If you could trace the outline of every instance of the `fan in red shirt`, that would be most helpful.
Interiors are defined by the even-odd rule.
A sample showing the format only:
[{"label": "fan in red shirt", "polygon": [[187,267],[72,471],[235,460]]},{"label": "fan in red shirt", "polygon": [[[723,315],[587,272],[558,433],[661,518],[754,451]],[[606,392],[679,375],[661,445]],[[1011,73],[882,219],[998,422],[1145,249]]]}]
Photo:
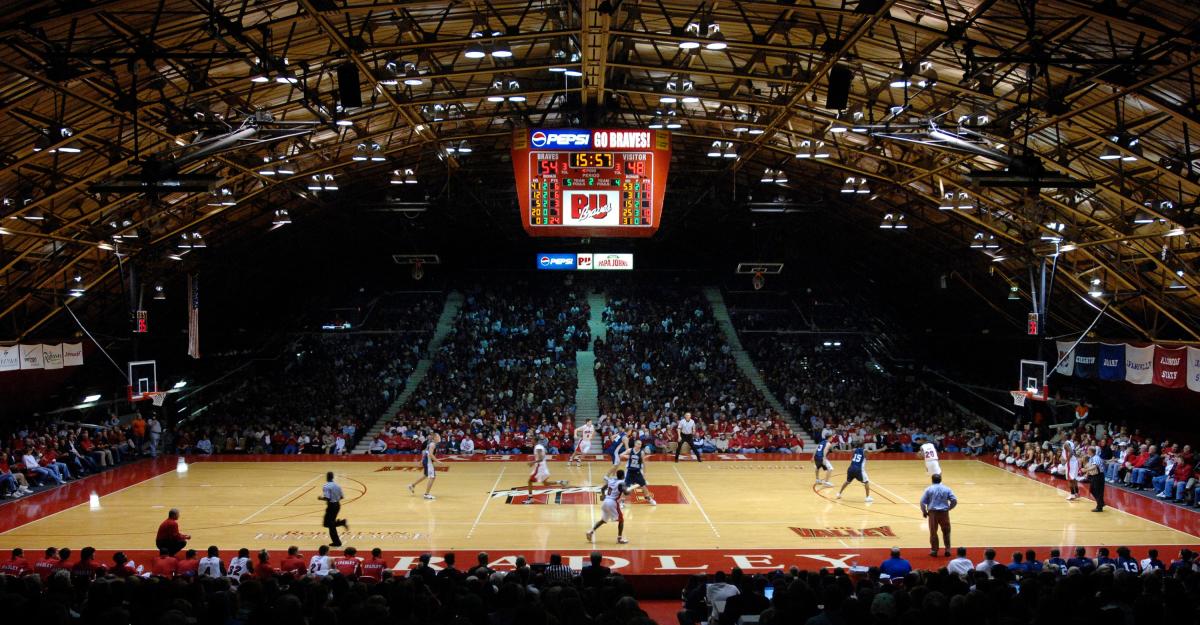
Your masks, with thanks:
[{"label": "fan in red shirt", "polygon": [[95,549],[89,546],[82,549],[80,553],[80,561],[71,567],[71,579],[76,582],[84,580],[94,580],[96,577],[104,575],[106,571],[106,567],[94,560]]},{"label": "fan in red shirt", "polygon": [[116,552],[113,556],[113,565],[110,571],[113,575],[121,578],[125,578],[133,576],[137,574],[134,564],[130,562],[124,552]]},{"label": "fan in red shirt", "polygon": [[33,571],[39,575],[44,582],[49,579],[54,572],[58,569],[60,561],[58,557],[56,548],[50,547],[45,550],[43,558],[37,561],[34,565]]},{"label": "fan in red shirt", "polygon": [[258,553],[258,561],[253,572],[254,578],[264,581],[272,579],[280,572],[271,565],[268,551],[264,549]]},{"label": "fan in red shirt", "polygon": [[340,574],[347,577],[358,576],[362,571],[361,562],[356,556],[356,550],[353,546],[345,548],[342,556],[333,559],[333,568],[337,570]]},{"label": "fan in red shirt", "polygon": [[381,548],[374,548],[371,553],[371,559],[365,561],[361,563],[361,572],[360,579],[364,581],[369,581],[380,582],[383,578],[383,572],[388,568],[385,560],[381,558]]},{"label": "fan in red shirt", "polygon": [[170,579],[176,575],[178,567],[178,560],[166,549],[160,549],[159,554],[152,563],[151,568],[153,575]]},{"label": "fan in red shirt", "polygon": [[197,553],[195,549],[188,549],[185,553],[185,557],[178,561],[178,566],[176,572],[176,577],[192,578],[196,577],[198,572],[199,561],[196,557]]},{"label": "fan in red shirt", "polygon": [[6,574],[18,577],[32,571],[23,556],[23,550],[20,548],[13,548],[10,559],[4,562],[0,562],[0,574]]},{"label": "fan in red shirt", "polygon": [[287,555],[283,560],[280,566],[280,573],[289,574],[297,578],[303,577],[307,571],[307,566],[303,557],[299,554],[298,547],[292,546],[287,549]]}]

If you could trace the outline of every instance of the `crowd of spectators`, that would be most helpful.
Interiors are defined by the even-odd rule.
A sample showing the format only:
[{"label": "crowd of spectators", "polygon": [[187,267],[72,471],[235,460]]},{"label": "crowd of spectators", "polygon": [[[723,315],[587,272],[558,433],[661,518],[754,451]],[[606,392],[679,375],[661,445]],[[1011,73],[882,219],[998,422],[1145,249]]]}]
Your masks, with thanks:
[{"label": "crowd of spectators", "polygon": [[386,333],[348,334],[322,333],[302,336],[281,364],[271,363],[268,369],[246,379],[237,390],[214,397],[199,418],[181,424],[175,433],[174,446],[182,453],[210,454],[217,453],[350,453],[365,427],[380,417],[399,394],[429,340],[423,333]]},{"label": "crowd of spectators", "polygon": [[836,449],[850,449],[858,446],[887,451],[914,452],[916,438],[926,438],[943,451],[979,454],[994,447],[999,435],[980,427],[973,417],[963,412],[942,394],[912,379],[886,373],[863,353],[846,346],[829,346],[808,336],[768,335],[746,335],[743,340],[772,391],[809,430],[814,439],[828,436]]},{"label": "crowd of spectators", "polygon": [[502,287],[478,288],[467,291],[453,330],[433,357],[433,366],[402,410],[372,443],[372,453],[418,453],[430,432],[441,432],[448,452],[528,453],[543,438],[549,453],[571,450],[576,386],[576,351],[586,350],[591,340],[588,324],[589,308],[584,292],[567,287],[552,290],[535,289],[521,283]]},{"label": "crowd of spectators", "polygon": [[595,341],[596,371],[601,415],[597,428],[610,446],[616,431],[631,433],[653,449],[673,453],[679,434],[671,427],[686,412],[691,412],[698,423],[696,442],[704,451],[763,452],[799,452],[803,446],[780,416],[773,413],[762,394],[742,375],[708,305],[697,289],[658,287],[610,288],[602,318],[607,327],[607,339]]},{"label": "crowd of spectators", "polygon": [[1190,445],[1111,423],[1076,419],[1074,423],[1057,429],[1051,436],[1042,435],[1040,430],[1029,423],[1018,421],[1002,440],[998,442],[994,453],[997,460],[1034,473],[1046,473],[1055,478],[1069,479],[1069,473],[1062,449],[1066,441],[1081,455],[1080,466],[1096,451],[1105,462],[1105,479],[1108,484],[1135,491],[1142,491],[1168,502],[1183,506],[1200,507],[1200,460]]},{"label": "crowd of spectators", "polygon": [[402,332],[419,332],[428,335],[434,331],[444,304],[444,296],[431,294],[398,292],[381,294],[373,303],[364,321],[364,327],[368,329]]},{"label": "crowd of spectators", "polygon": [[34,553],[28,561],[18,549],[8,561],[0,563],[0,599],[6,607],[6,618],[15,623],[110,625],[336,625],[341,622],[368,625],[648,625],[652,622],[634,598],[631,584],[602,565],[599,553],[580,571],[572,571],[555,558],[548,567],[533,568],[521,557],[510,570],[493,570],[486,553],[480,553],[474,566],[457,568],[453,554],[447,554],[445,564],[432,568],[427,554],[412,571],[395,572],[375,548],[367,558],[348,547],[337,555],[324,546],[307,560],[294,546],[280,562],[273,562],[265,550],[253,556],[244,547],[226,563],[216,546],[200,557],[193,549],[181,555],[162,552],[150,562],[135,564],[119,552],[107,563],[96,562],[94,549],[87,547],[74,560],[69,549],[49,549],[40,560]]},{"label": "crowd of spectators", "polygon": [[146,455],[155,455],[159,452],[163,427],[154,415],[146,419],[139,416],[124,422],[114,414],[109,414],[98,423],[85,424],[56,420],[44,420],[5,424],[0,438],[0,496],[12,499],[28,495],[44,487],[51,487],[92,474]]},{"label": "crowd of spectators", "polygon": [[1200,602],[1200,567],[1190,549],[1182,549],[1178,558],[1166,565],[1153,548],[1138,557],[1122,546],[1114,552],[1102,547],[1092,558],[1081,547],[1064,559],[1056,548],[1047,552],[1044,562],[1034,550],[1016,550],[1006,562],[998,562],[996,550],[986,549],[974,563],[967,549],[958,548],[958,556],[936,571],[915,570],[898,550],[874,567],[855,567],[848,571],[777,571],[767,576],[747,575],[737,569],[710,576],[695,574],[683,592],[683,608],[677,616],[681,625],[705,622],[714,625],[735,625],[742,616],[757,616],[759,624],[805,624],[809,625],[919,623],[1154,623],[1193,622]]}]

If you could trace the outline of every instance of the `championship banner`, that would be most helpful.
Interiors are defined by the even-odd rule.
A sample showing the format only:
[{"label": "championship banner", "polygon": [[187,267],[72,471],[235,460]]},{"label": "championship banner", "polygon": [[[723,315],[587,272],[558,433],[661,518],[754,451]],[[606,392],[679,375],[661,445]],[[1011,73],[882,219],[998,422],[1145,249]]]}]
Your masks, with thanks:
[{"label": "championship banner", "polygon": [[1057,341],[1058,365],[1054,372],[1064,376],[1072,376],[1075,364],[1073,354],[1067,355],[1074,342],[1072,341]]},{"label": "championship banner", "polygon": [[42,345],[43,357],[43,368],[47,370],[56,370],[63,368],[63,353],[61,344],[47,345]]},{"label": "championship banner", "polygon": [[1160,346],[1155,346],[1153,371],[1154,375],[1154,384],[1167,388],[1184,388],[1186,381],[1186,358],[1187,354],[1185,348],[1168,348]]},{"label": "championship banner", "polygon": [[1074,362],[1074,377],[1085,379],[1092,379],[1097,378],[1099,374],[1098,355],[1098,344],[1094,343],[1080,343],[1075,347]]},{"label": "championship banner", "polygon": [[64,366],[79,366],[83,365],[83,353],[82,343],[62,343],[63,362]]},{"label": "championship banner", "polygon": [[1126,379],[1126,346],[1122,344],[1113,344],[1101,343],[1099,347],[1099,379],[1113,381],[1121,381]]},{"label": "championship banner", "polygon": [[21,370],[25,370],[44,369],[42,345],[37,344],[35,345],[20,345]]},{"label": "championship banner", "polygon": [[12,371],[20,369],[21,360],[18,345],[11,345],[9,346],[0,346],[0,371]]},{"label": "championship banner", "polygon": [[1126,382],[1141,385],[1151,384],[1154,380],[1153,372],[1154,346],[1138,347],[1131,345],[1125,345],[1125,352],[1126,371],[1125,376]]},{"label": "championship banner", "polygon": [[1187,352],[1187,380],[1186,384],[1188,389],[1193,391],[1200,392],[1200,349],[1190,346],[1186,348]]}]

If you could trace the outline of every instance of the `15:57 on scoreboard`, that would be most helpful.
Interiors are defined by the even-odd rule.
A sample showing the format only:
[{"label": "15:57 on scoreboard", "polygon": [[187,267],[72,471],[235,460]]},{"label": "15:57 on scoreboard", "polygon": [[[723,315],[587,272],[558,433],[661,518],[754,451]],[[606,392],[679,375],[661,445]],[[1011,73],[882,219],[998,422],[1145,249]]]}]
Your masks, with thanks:
[{"label": "15:57 on scoreboard", "polygon": [[527,129],[514,131],[512,155],[523,226],[531,236],[648,237],[658,230],[662,218],[661,212],[670,160],[670,137],[668,132],[657,130],[624,129]]}]

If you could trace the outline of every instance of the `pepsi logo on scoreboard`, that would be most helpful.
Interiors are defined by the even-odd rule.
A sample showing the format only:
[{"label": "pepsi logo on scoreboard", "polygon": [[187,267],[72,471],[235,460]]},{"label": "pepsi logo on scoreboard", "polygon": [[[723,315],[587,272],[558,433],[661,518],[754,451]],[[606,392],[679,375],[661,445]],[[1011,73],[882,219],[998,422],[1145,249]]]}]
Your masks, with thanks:
[{"label": "pepsi logo on scoreboard", "polygon": [[557,129],[555,130],[532,130],[530,136],[530,145],[536,149],[588,149],[591,145],[591,131],[582,129]]},{"label": "pepsi logo on scoreboard", "polygon": [[576,270],[576,255],[563,253],[541,253],[536,256],[537,269],[542,270]]}]

